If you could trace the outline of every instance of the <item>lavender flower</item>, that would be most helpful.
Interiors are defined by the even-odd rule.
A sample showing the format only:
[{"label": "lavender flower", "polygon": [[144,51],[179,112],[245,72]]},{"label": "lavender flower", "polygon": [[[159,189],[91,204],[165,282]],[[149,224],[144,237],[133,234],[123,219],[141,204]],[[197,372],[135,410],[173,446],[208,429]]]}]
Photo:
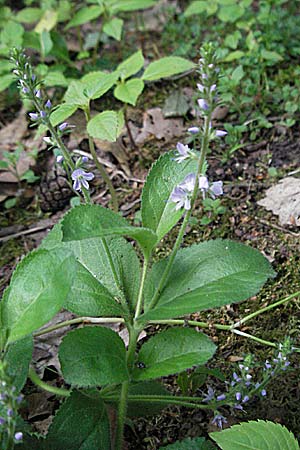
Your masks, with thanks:
[{"label": "lavender flower", "polygon": [[205,396],[202,401],[205,402],[209,402],[214,399],[215,395],[215,392],[213,388],[209,386],[208,388],[208,392]]},{"label": "lavender flower", "polygon": [[17,441],[21,441],[23,438],[23,433],[21,432],[16,432],[14,436],[15,440]]},{"label": "lavender flower", "polygon": [[61,131],[65,130],[68,126],[68,123],[66,122],[63,123],[58,126],[58,129]]},{"label": "lavender flower", "polygon": [[196,134],[199,133],[200,130],[199,127],[194,126],[194,127],[187,128],[189,129],[187,131],[192,134]]},{"label": "lavender flower", "polygon": [[228,133],[226,131],[220,130],[215,130],[215,136],[218,137],[223,137],[227,135]]},{"label": "lavender flower", "polygon": [[199,106],[202,110],[207,111],[209,108],[209,106],[205,99],[200,98],[200,99],[197,100]]},{"label": "lavender flower", "polygon": [[204,192],[208,190],[209,186],[208,180],[206,176],[200,176],[199,179],[199,189],[203,191],[201,192]]},{"label": "lavender flower", "polygon": [[74,170],[71,176],[72,180],[74,181],[73,185],[73,189],[79,191],[83,189],[81,188],[89,189],[89,185],[88,181],[90,181],[94,178],[94,174],[90,172],[86,172],[82,169],[79,168]]},{"label": "lavender flower", "polygon": [[49,137],[43,137],[43,141],[47,144],[51,144],[52,142],[51,138]]},{"label": "lavender flower", "polygon": [[6,421],[5,420],[3,417],[0,417],[0,426],[5,424]]},{"label": "lavender flower", "polygon": [[264,388],[261,392],[261,394],[263,397],[267,395],[267,393],[265,389]]},{"label": "lavender flower", "polygon": [[41,92],[41,90],[39,89],[35,91],[35,96],[40,99],[42,97]]},{"label": "lavender flower", "polygon": [[191,173],[187,175],[182,183],[179,184],[180,187],[189,192],[191,192],[193,191],[195,186],[196,176],[194,173]]},{"label": "lavender flower", "polygon": [[29,115],[30,119],[34,121],[39,119],[39,114],[37,113],[29,113]]},{"label": "lavender flower", "polygon": [[40,116],[41,118],[45,118],[47,115],[45,111],[40,111]]},{"label": "lavender flower", "polygon": [[172,202],[177,203],[175,207],[176,211],[184,207],[184,209],[189,210],[191,207],[190,199],[187,191],[179,186],[176,186],[171,194],[170,199]]},{"label": "lavender flower", "polygon": [[221,181],[216,181],[211,184],[209,189],[210,191],[210,193],[213,198],[218,196],[223,195],[223,182]]},{"label": "lavender flower", "polygon": [[224,394],[220,394],[222,395],[217,396],[217,401],[222,401],[226,399],[226,395]]},{"label": "lavender flower", "polygon": [[63,162],[64,158],[62,155],[58,155],[56,158],[56,162],[59,164],[61,164]]},{"label": "lavender flower", "polygon": [[175,159],[176,162],[180,163],[186,159],[189,158],[189,154],[190,150],[188,146],[189,145],[185,145],[179,142],[176,147],[178,152],[180,156],[176,158]]},{"label": "lavender flower", "polygon": [[51,101],[48,99],[45,104],[45,106],[47,109],[51,109],[52,105]]},{"label": "lavender flower", "polygon": [[242,396],[240,392],[236,392],[235,396],[237,401],[240,401]]},{"label": "lavender flower", "polygon": [[205,88],[202,84],[198,83],[197,82],[197,87],[200,92],[203,93],[205,89]]},{"label": "lavender flower", "polygon": [[223,416],[221,414],[217,414],[212,421],[212,424],[219,426],[218,427],[222,429],[223,428],[223,424],[226,424],[227,423],[227,419]]},{"label": "lavender flower", "polygon": [[87,163],[89,159],[88,158],[87,156],[83,156],[82,158],[82,162],[85,163]]}]

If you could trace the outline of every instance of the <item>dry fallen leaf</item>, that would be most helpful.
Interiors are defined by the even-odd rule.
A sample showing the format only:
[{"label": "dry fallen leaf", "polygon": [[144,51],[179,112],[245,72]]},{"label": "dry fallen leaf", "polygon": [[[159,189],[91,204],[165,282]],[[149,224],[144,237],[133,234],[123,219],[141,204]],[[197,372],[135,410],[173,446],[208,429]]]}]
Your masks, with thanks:
[{"label": "dry fallen leaf", "polygon": [[300,179],[293,177],[286,177],[277,184],[266,191],[266,197],[259,201],[258,204],[273,212],[274,214],[279,216],[280,225],[289,225],[300,226]]}]

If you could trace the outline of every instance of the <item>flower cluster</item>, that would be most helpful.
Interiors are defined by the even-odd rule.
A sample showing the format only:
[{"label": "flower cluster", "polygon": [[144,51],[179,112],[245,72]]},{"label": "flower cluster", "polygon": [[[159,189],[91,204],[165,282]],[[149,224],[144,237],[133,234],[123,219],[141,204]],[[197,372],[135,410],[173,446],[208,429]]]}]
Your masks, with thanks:
[{"label": "flower cluster", "polygon": [[[190,210],[191,206],[191,200],[192,196],[195,186],[196,180],[196,176],[194,173],[190,173],[185,177],[184,181],[176,186],[172,192],[169,200],[177,204],[175,208],[177,211],[183,207],[186,210]],[[198,179],[198,188],[202,193],[203,199],[208,193],[213,199],[223,194],[223,185],[222,181],[218,181],[210,183],[209,182],[206,176],[201,175]]]},{"label": "flower cluster", "polygon": [[[266,386],[271,379],[282,371],[286,371],[290,364],[288,356],[293,350],[291,343],[288,337],[283,344],[279,344],[279,349],[276,351],[275,356],[272,360],[266,360],[262,367],[257,365],[252,355],[246,356],[242,364],[239,364],[237,370],[233,373],[231,382],[227,383],[228,388],[226,393],[216,394],[214,390],[210,385],[208,388],[208,393],[204,395],[202,402],[211,404],[215,412],[212,422],[222,429],[223,424],[227,422],[225,417],[221,415],[217,409],[221,406],[228,405],[234,409],[243,411],[244,405],[251,399],[257,395],[262,398],[267,396]],[[260,370],[254,379],[254,375],[259,367]]]},{"label": "flower cluster", "polygon": [[17,415],[17,411],[23,399],[23,396],[17,393],[16,387],[12,385],[10,377],[7,374],[6,367],[4,363],[0,361],[0,435],[1,439],[0,440],[2,443],[6,441],[12,440],[16,443],[22,441],[23,437],[23,433],[19,431],[15,431]]}]

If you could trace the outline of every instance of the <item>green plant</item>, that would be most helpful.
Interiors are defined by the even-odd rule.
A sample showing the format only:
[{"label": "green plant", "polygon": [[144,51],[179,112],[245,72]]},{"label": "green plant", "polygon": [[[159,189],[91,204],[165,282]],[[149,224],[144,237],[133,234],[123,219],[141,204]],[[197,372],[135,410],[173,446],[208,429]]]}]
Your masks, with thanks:
[{"label": "green plant", "polygon": [[[40,108],[39,101],[41,95],[38,89],[34,94],[38,113],[31,113],[32,120],[43,121],[52,132],[52,138],[60,147],[69,166],[75,190],[82,192],[86,204],[72,208],[45,238],[40,248],[26,256],[18,266],[0,304],[0,345],[3,363],[14,373],[17,363],[22,365],[21,386],[25,381],[27,372],[34,383],[50,392],[66,398],[57,412],[46,438],[32,435],[24,430],[23,449],[94,448],[121,450],[126,416],[157,413],[168,404],[215,411],[214,423],[221,425],[227,420],[219,413],[222,406],[242,407],[249,399],[249,395],[264,395],[265,386],[272,375],[289,367],[288,355],[292,350],[289,338],[279,345],[241,331],[240,326],[257,315],[286,302],[300,293],[297,293],[248,315],[233,325],[215,324],[215,328],[247,337],[275,349],[276,358],[268,366],[259,385],[251,382],[254,363],[248,356],[243,365],[239,365],[240,375],[232,374],[235,381],[228,393],[217,395],[211,391],[204,397],[171,395],[157,379],[203,365],[215,354],[216,346],[207,335],[196,331],[194,327],[209,328],[209,323],[183,319],[179,317],[243,300],[255,294],[266,281],[275,275],[268,260],[257,251],[234,241],[226,240],[207,241],[180,249],[199,191],[204,196],[222,196],[222,181],[209,182],[205,173],[207,152],[211,141],[225,132],[211,128],[211,117],[216,104],[218,74],[213,47],[207,44],[203,49],[199,65],[200,82],[198,86],[201,96],[199,103],[204,121],[201,148],[197,150],[179,143],[176,149],[161,156],[151,169],[143,188],[141,209],[142,227],[133,226],[118,213],[91,203],[87,185],[92,175],[76,165],[61,142],[60,130],[53,129],[48,117]],[[82,322],[86,326],[68,332],[60,345],[59,356],[63,378],[70,389],[51,386],[41,380],[32,368],[28,369],[30,352],[25,352],[25,346],[32,346],[32,335],[43,335],[58,328]],[[151,265],[152,256],[161,240],[182,219],[175,243],[169,256]],[[76,314],[77,318],[40,330],[62,307]],[[123,323],[128,332],[129,341],[127,350],[119,335],[109,328],[96,325],[108,323]],[[111,443],[107,406],[113,406],[117,411],[116,433]],[[140,334],[154,324],[167,325],[138,346]],[[13,449],[14,429],[6,446]],[[124,236],[136,242],[138,251]],[[24,66],[32,78],[30,65]],[[8,357],[13,347],[16,357]],[[28,88],[21,76],[24,88]]]}]

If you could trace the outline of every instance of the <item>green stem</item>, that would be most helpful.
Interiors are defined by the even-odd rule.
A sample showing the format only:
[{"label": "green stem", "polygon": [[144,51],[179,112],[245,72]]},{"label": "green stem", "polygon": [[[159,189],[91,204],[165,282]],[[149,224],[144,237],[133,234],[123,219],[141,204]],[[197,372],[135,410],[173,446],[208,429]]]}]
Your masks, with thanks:
[{"label": "green stem", "polygon": [[236,323],[231,327],[233,329],[239,327],[246,322],[251,319],[262,313],[263,313],[272,309],[287,302],[292,299],[300,295],[300,291],[296,291],[298,292],[292,294],[285,298],[265,307],[258,310],[246,316]]},{"label": "green stem", "polygon": [[29,373],[28,375],[32,382],[38,386],[39,387],[47,391],[56,395],[67,397],[71,395],[71,391],[64,389],[51,386],[41,380],[36,373],[32,368],[29,368]]},{"label": "green stem", "polygon": [[[100,173],[101,176],[107,185],[111,196],[113,206],[113,210],[117,213],[119,208],[118,202],[117,195],[111,180],[108,175],[102,164],[100,162],[97,156],[95,148],[94,142],[91,136],[88,133],[89,148],[95,164]],[[85,114],[86,122],[88,123],[90,119],[90,108],[89,106],[84,110]]]},{"label": "green stem", "polygon": [[83,323],[81,322],[95,324],[116,323],[124,323],[124,319],[122,318],[108,317],[103,318],[83,317],[79,317],[73,319],[62,322],[34,333],[34,337],[40,336],[51,332],[64,327],[74,324]]},{"label": "green stem", "polygon": [[199,159],[196,173],[195,184],[191,199],[191,207],[186,213],[183,221],[172,252],[169,258],[168,257],[168,262],[160,281],[156,291],[149,305],[148,310],[153,309],[156,305],[159,299],[161,293],[167,281],[175,258],[178,250],[182,242],[189,219],[193,210],[194,205],[196,200],[198,189],[198,178],[202,171],[205,158],[208,149],[209,137],[209,125],[211,118],[211,113],[205,117],[204,129],[204,133],[202,142],[202,146]]},{"label": "green stem", "polygon": [[231,329],[232,333],[245,337],[246,337],[259,343],[264,345],[274,347],[276,348],[277,346],[278,345],[270,341],[264,340],[255,336],[249,334],[236,329]]},{"label": "green stem", "polygon": [[[202,409],[212,409],[212,405],[205,405],[197,402],[203,401],[195,397],[180,397],[170,396],[148,395],[130,395],[130,393],[127,397],[127,401],[138,402],[136,401],[145,402],[166,404],[170,404],[195,408]],[[120,398],[115,395],[109,395],[102,398],[107,401],[116,401]]]},{"label": "green stem", "polygon": [[146,258],[145,256],[143,267],[141,278],[140,286],[139,291],[135,314],[134,319],[136,320],[139,316],[141,314],[143,303],[143,294],[144,286],[148,268],[149,258]]},{"label": "green stem", "polygon": [[213,324],[215,323],[202,322],[189,320],[179,319],[174,319],[170,320],[152,320],[147,323],[151,324],[180,325],[186,326],[184,325],[195,326],[206,329],[213,328],[221,330],[230,331],[231,331],[232,327],[231,325]]},{"label": "green stem", "polygon": [[[115,450],[122,450],[123,446],[124,427],[127,410],[127,404],[129,385],[129,381],[126,381],[122,383],[120,399],[118,396],[119,403],[117,425],[115,441]],[[130,373],[133,368],[138,337],[140,332],[141,331],[132,327],[128,327],[129,335],[129,343],[127,353],[127,366]]]}]

